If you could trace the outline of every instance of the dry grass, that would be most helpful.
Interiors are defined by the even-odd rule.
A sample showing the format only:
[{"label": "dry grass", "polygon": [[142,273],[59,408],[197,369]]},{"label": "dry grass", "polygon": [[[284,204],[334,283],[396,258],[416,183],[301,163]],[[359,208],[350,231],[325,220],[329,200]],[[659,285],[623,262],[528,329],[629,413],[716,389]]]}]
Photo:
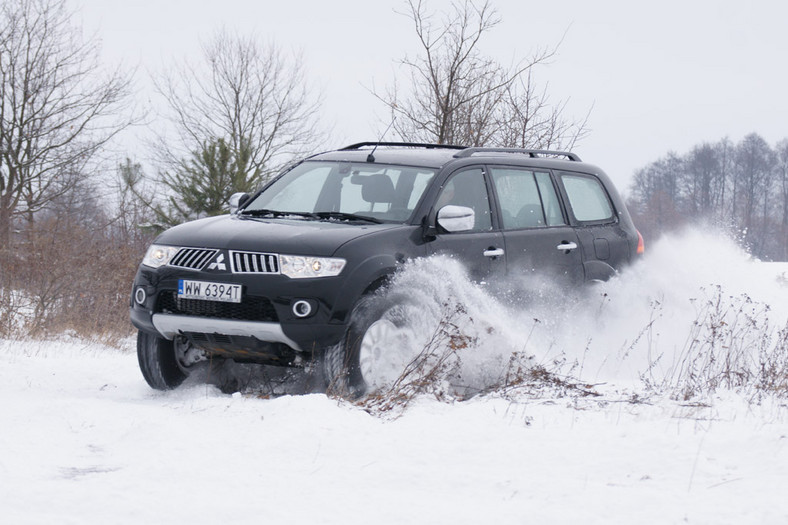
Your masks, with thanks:
[{"label": "dry grass", "polygon": [[[636,403],[655,397],[666,396],[681,403],[708,403],[713,396],[721,391],[735,392],[756,403],[766,398],[788,397],[788,324],[776,331],[770,323],[768,306],[754,301],[746,295],[727,296],[721,287],[715,287],[702,298],[695,301],[697,314],[685,344],[667,365],[651,334],[655,324],[660,318],[662,305],[655,301],[651,318],[626,352],[646,348],[652,364],[641,373],[641,387],[614,400]],[[546,363],[537,363],[525,344],[521,350],[512,353],[502,373],[488,384],[470,388],[462,383],[463,357],[467,351],[476,349],[478,341],[462,328],[474,323],[460,304],[444,304],[444,312],[428,342],[392,386],[354,401],[370,413],[398,417],[418,396],[428,396],[448,403],[479,395],[499,396],[515,401],[529,399],[578,399],[588,397],[604,399],[598,384],[590,384],[580,379],[583,365],[559,359]]]},{"label": "dry grass", "polygon": [[668,370],[660,384],[654,385],[659,389],[667,392],[675,399],[688,401],[706,397],[720,390],[734,391],[756,399],[766,396],[785,396],[788,392],[788,325],[776,331],[770,322],[768,305],[755,302],[746,294],[735,296],[726,295],[722,287],[717,286],[704,298],[696,301],[697,316],[686,342],[675,363]]},{"label": "dry grass", "polygon": [[444,312],[430,338],[415,358],[411,360],[397,380],[388,388],[371,393],[357,402],[368,412],[378,414],[393,412],[401,413],[417,396],[428,395],[442,401],[449,401],[455,398],[452,386],[452,379],[457,377],[461,362],[460,351],[476,343],[476,339],[464,333],[457,321],[467,313],[463,305],[456,304],[444,304]]},{"label": "dry grass", "polygon": [[39,225],[30,240],[17,242],[13,248],[0,252],[0,337],[25,337],[44,338],[65,332],[73,333],[84,338],[113,344],[130,335],[132,331],[128,318],[129,292],[135,271],[142,254],[139,246],[122,242],[73,225],[67,227],[54,221]]}]

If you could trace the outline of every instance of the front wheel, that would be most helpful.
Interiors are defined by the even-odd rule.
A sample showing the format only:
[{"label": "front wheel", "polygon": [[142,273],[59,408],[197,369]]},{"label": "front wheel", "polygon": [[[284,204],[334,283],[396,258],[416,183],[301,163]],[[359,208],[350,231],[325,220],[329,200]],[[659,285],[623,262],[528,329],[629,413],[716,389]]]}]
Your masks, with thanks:
[{"label": "front wheel", "polygon": [[369,296],[361,299],[351,313],[350,323],[343,340],[325,351],[323,363],[325,376],[327,380],[329,392],[356,398],[381,388],[397,379],[403,368],[402,358],[404,349],[408,344],[409,329],[404,301],[380,296]]},{"label": "front wheel", "polygon": [[187,375],[177,361],[174,342],[143,331],[138,331],[137,342],[137,352],[140,369],[145,380],[153,388],[159,390],[167,390],[176,388],[186,379]]}]

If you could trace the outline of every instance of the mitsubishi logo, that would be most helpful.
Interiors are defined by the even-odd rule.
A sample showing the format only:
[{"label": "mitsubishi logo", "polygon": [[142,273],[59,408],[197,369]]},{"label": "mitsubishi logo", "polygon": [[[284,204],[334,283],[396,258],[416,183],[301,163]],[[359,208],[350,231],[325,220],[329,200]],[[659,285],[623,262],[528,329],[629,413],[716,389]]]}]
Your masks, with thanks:
[{"label": "mitsubishi logo", "polygon": [[227,268],[224,262],[224,254],[220,253],[216,258],[208,267],[209,270],[226,270]]}]

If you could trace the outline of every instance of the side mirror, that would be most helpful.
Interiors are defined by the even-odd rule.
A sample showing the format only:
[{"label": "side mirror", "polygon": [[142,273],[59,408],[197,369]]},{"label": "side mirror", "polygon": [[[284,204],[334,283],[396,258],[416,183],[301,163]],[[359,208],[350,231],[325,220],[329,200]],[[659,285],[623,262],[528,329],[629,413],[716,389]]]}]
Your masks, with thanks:
[{"label": "side mirror", "polygon": [[437,223],[448,232],[458,232],[469,231],[473,229],[475,224],[475,213],[473,209],[468,207],[452,205],[447,205],[440,209],[437,216]]},{"label": "side mirror", "polygon": [[230,213],[234,215],[238,212],[238,209],[242,206],[249,200],[250,196],[249,194],[241,192],[231,195],[229,201]]}]

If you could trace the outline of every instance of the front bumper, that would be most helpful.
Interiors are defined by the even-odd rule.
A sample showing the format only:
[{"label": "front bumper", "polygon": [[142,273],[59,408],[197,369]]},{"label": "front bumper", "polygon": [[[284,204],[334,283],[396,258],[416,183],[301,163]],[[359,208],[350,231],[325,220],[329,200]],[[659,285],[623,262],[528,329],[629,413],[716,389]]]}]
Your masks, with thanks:
[{"label": "front bumper", "polygon": [[[169,268],[151,269],[141,265],[134,280],[130,310],[131,322],[136,328],[169,339],[182,335],[206,350],[227,356],[236,356],[253,361],[258,357],[260,362],[270,362],[271,353],[287,354],[294,353],[311,356],[328,346],[338,343],[346,332],[345,318],[348,306],[337,306],[336,301],[342,297],[343,282],[341,278],[306,279],[295,281],[280,275],[243,275],[188,271]],[[178,279],[200,280],[241,284],[243,288],[243,304],[177,299]],[[293,304],[300,300],[308,300],[314,307],[312,313],[306,318],[296,316],[293,312]],[[144,290],[144,300],[140,303],[136,298],[140,289]]]},{"label": "front bumper", "polygon": [[262,322],[244,321],[175,315],[161,314],[154,314],[151,319],[154,327],[163,337],[170,340],[181,333],[196,333],[219,334],[233,336],[253,337],[260,341],[284,344],[296,351],[302,351],[299,344],[286,336],[280,324],[272,322]]}]

